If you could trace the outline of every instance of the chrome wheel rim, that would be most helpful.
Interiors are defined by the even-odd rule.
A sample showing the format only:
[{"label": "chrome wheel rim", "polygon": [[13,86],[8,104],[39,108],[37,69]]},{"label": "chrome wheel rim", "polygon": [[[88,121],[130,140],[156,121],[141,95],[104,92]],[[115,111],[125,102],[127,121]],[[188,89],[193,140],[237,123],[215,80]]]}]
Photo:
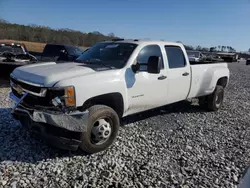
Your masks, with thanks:
[{"label": "chrome wheel rim", "polygon": [[110,137],[112,132],[112,126],[110,122],[112,122],[107,118],[102,118],[98,120],[94,123],[94,124],[91,131],[91,142],[96,145],[98,145],[102,144],[107,141]]}]

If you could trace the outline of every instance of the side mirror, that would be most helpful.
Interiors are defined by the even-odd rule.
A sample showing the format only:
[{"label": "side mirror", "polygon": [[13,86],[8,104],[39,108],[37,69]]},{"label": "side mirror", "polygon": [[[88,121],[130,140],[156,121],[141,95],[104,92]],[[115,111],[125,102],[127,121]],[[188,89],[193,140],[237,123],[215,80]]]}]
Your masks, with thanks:
[{"label": "side mirror", "polygon": [[140,65],[137,61],[137,63],[132,65],[131,68],[134,73],[135,73],[140,69]]},{"label": "side mirror", "polygon": [[158,74],[160,73],[161,65],[160,57],[156,56],[150,56],[148,60],[147,68],[147,72],[150,73],[154,74]]},{"label": "side mirror", "polygon": [[67,54],[66,50],[60,50],[60,54]]}]

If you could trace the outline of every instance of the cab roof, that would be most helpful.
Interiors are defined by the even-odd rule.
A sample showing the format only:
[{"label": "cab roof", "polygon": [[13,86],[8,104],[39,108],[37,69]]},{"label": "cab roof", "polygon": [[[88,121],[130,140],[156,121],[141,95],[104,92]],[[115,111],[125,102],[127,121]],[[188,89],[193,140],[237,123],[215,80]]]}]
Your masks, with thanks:
[{"label": "cab roof", "polygon": [[115,40],[103,41],[102,43],[110,42],[117,43],[131,43],[139,45],[142,44],[155,44],[170,45],[180,46],[184,45],[182,43],[172,42],[160,40],[149,40],[133,39],[113,39]]}]

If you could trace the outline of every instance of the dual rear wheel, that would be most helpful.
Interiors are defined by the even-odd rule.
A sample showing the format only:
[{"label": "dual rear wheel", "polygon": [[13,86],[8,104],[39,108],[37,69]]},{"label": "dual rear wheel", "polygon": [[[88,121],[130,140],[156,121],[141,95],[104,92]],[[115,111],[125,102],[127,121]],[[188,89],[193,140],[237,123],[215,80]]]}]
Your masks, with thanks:
[{"label": "dual rear wheel", "polygon": [[215,111],[219,110],[223,103],[224,95],[224,88],[222,86],[218,85],[217,85],[213,93],[207,96],[204,96],[199,98],[199,105],[204,108],[210,111]]}]

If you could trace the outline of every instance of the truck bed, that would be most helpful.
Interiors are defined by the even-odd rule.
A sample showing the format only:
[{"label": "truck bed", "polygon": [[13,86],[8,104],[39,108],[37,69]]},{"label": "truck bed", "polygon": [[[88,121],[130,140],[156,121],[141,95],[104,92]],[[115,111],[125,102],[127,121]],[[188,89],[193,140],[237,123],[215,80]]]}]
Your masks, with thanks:
[{"label": "truck bed", "polygon": [[206,63],[202,62],[204,63],[194,63],[196,64],[190,66],[191,68],[191,73],[192,77],[191,78],[190,89],[188,97],[189,98],[197,97],[207,95],[213,92],[215,86],[217,81],[217,77],[216,75],[224,74],[225,75],[224,73],[229,74],[228,65],[226,62],[214,62]]}]

